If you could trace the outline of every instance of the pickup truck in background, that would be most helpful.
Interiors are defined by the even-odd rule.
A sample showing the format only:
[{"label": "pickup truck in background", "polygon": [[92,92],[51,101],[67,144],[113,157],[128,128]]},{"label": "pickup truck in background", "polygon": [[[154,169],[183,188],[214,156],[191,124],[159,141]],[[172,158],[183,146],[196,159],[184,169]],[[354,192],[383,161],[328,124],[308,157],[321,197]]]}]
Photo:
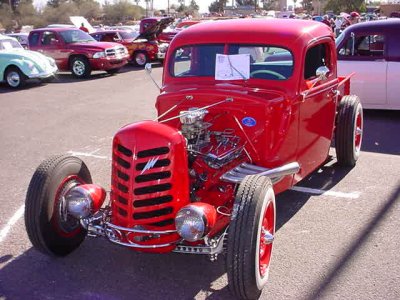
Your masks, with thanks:
[{"label": "pickup truck in background", "polygon": [[44,28],[31,31],[29,35],[29,49],[40,52],[55,59],[58,68],[62,71],[71,71],[74,76],[78,78],[88,78],[93,70],[103,70],[110,74],[118,72],[121,67],[127,64],[129,56],[127,49],[122,45],[116,43],[104,42],[98,42],[88,34],[78,29],[72,28]]}]

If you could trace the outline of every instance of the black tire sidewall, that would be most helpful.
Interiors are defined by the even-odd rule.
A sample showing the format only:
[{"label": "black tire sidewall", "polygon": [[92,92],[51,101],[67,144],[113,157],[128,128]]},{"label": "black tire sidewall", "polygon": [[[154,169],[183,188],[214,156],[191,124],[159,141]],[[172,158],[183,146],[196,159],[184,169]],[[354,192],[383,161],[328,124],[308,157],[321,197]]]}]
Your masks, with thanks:
[{"label": "black tire sidewall", "polygon": [[[335,133],[335,142],[336,154],[339,165],[349,167],[353,167],[358,159],[361,152],[356,150],[355,139],[355,134],[357,118],[358,112],[361,116],[362,122],[362,128],[363,126],[363,115],[362,106],[358,97],[354,95],[347,95],[349,96],[344,96],[340,103],[337,123]],[[362,143],[362,134],[361,139],[360,143]]]},{"label": "black tire sidewall", "polygon": [[[68,156],[62,156],[52,163],[44,162],[41,166],[46,163],[49,167],[40,176],[35,178],[36,172],[33,176],[27,195],[26,209],[34,209],[25,215],[25,221],[28,233],[34,246],[39,250],[48,254],[59,256],[63,256],[68,254],[77,248],[82,242],[86,235],[86,231],[81,227],[74,231],[73,236],[64,236],[60,234],[62,228],[56,228],[55,215],[55,209],[56,195],[62,182],[70,176],[77,176],[85,183],[92,183],[90,174],[85,164],[79,158]],[[32,183],[36,178],[34,186]]]},{"label": "black tire sidewall", "polygon": [[[234,208],[228,233],[228,246],[226,259],[229,287],[231,291],[236,297],[244,299],[257,299],[261,293],[263,287],[268,279],[268,270],[260,284],[259,263],[259,243],[262,220],[265,211],[271,201],[273,201],[274,211],[274,225],[275,223],[275,199],[271,182],[268,177],[254,176],[246,176],[240,185],[235,200]],[[272,192],[272,198],[267,200],[267,196],[271,195]]]}]

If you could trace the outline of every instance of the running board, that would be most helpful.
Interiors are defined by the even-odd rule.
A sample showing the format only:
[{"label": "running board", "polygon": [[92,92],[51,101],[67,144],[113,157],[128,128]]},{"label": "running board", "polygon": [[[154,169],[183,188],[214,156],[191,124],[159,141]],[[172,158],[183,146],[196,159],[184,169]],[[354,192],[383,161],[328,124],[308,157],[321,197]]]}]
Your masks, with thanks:
[{"label": "running board", "polygon": [[234,183],[241,183],[245,176],[250,175],[256,175],[269,177],[273,184],[281,180],[283,176],[287,175],[291,175],[299,172],[300,168],[299,164],[297,162],[293,162],[276,168],[270,169],[250,164],[246,163],[243,163],[233,169],[222,175],[220,179],[227,182]]}]

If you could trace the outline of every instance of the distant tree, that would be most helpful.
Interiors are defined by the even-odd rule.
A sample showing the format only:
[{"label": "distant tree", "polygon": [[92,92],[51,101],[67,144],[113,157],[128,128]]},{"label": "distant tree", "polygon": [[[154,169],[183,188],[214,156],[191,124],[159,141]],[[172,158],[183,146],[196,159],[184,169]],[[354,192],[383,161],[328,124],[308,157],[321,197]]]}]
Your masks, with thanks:
[{"label": "distant tree", "polygon": [[20,0],[0,0],[0,8],[2,3],[3,4],[4,4],[9,6],[9,8],[11,4],[11,6],[12,11],[15,11],[17,8],[20,2]]},{"label": "distant tree", "polygon": [[213,2],[212,2],[209,7],[209,11],[212,12],[222,13],[224,10],[224,8],[228,0],[217,0]]},{"label": "distant tree", "polygon": [[248,6],[254,6],[255,2],[254,0],[236,0],[236,4],[239,6],[245,5]]},{"label": "distant tree", "polygon": [[78,4],[77,5],[79,13],[80,16],[84,16],[89,21],[93,19],[99,18],[102,14],[101,6],[100,5],[97,1],[93,0],[85,0],[87,1],[82,1]]},{"label": "distant tree", "polygon": [[15,24],[12,17],[13,13],[12,9],[8,3],[1,2],[0,5],[0,29],[4,29],[7,31],[6,32],[14,30]]},{"label": "distant tree", "polygon": [[143,16],[143,9],[131,3],[126,0],[120,0],[112,4],[105,4],[103,7],[103,14],[107,24],[112,24],[123,23],[130,20],[136,20]]},{"label": "distant tree", "polygon": [[303,0],[302,2],[302,6],[304,10],[308,13],[312,13],[313,8],[312,4],[312,0]]},{"label": "distant tree", "polygon": [[55,8],[59,7],[62,3],[65,3],[69,1],[67,0],[48,0],[47,2],[47,6],[49,6]]},{"label": "distant tree", "polygon": [[26,0],[21,0],[21,1],[18,6],[14,13],[14,18],[17,22],[19,26],[28,25],[32,25],[35,27],[42,27],[46,25],[45,23],[46,23],[41,16],[35,9],[33,5],[32,1]]},{"label": "distant tree", "polygon": [[49,5],[46,6],[43,11],[43,18],[47,24],[46,25],[54,23],[64,23],[69,24],[71,23],[69,19],[70,16],[75,16],[79,14],[79,10],[76,4],[72,2],[68,2],[64,1],[60,2],[58,6],[56,7]]},{"label": "distant tree", "polygon": [[198,6],[195,0],[191,0],[189,5],[189,9],[193,11],[198,11],[199,9],[199,4]]},{"label": "distant tree", "polygon": [[355,11],[360,12],[364,12],[366,11],[365,2],[364,0],[350,0],[352,1],[344,0],[329,0],[325,6],[325,10],[332,10],[334,13],[338,14],[341,12],[350,12]]}]

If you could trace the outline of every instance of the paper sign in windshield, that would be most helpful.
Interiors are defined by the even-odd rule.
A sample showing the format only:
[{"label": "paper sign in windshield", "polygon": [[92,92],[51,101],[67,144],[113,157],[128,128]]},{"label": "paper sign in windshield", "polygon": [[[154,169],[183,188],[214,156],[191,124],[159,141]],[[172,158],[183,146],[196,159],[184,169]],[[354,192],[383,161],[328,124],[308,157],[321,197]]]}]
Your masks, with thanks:
[{"label": "paper sign in windshield", "polygon": [[249,79],[250,75],[250,54],[225,55],[221,54],[216,54],[215,80],[245,80]]}]

